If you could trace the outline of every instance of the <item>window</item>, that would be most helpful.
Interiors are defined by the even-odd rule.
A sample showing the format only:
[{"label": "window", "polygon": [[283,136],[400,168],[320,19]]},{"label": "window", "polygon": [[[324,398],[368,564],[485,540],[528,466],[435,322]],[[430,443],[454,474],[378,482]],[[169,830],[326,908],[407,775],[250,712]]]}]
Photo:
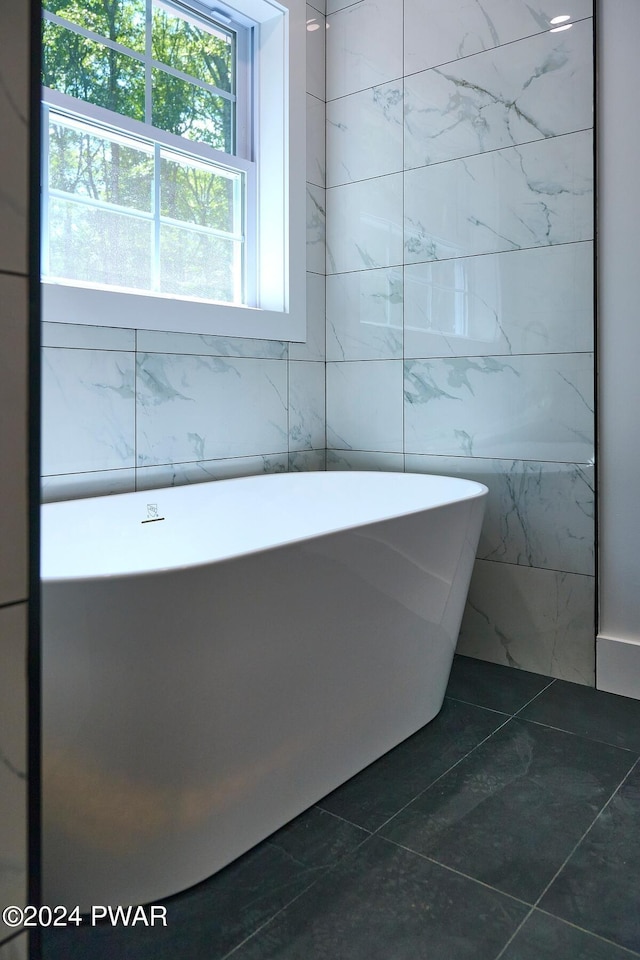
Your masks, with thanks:
[{"label": "window", "polygon": [[[210,10],[199,0],[46,0],[43,15],[43,240],[44,318],[48,320],[286,339],[304,338],[304,178],[303,168],[304,126],[291,121],[304,115],[303,60],[291,39],[291,10],[300,0],[276,4],[268,0],[240,0],[238,10],[222,5]],[[304,43],[304,20],[299,35]]]}]

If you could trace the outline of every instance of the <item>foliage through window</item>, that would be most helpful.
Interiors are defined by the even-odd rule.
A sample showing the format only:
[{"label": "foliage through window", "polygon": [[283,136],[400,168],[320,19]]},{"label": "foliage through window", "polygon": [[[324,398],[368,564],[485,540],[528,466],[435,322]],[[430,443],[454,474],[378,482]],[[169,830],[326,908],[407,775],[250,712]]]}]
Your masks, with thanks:
[{"label": "foliage through window", "polygon": [[44,153],[43,274],[47,279],[124,290],[144,291],[237,304],[253,302],[252,264],[247,242],[255,193],[255,171],[250,133],[251,29],[218,13],[208,16],[197,0],[189,7],[159,0],[46,0],[43,16]]}]

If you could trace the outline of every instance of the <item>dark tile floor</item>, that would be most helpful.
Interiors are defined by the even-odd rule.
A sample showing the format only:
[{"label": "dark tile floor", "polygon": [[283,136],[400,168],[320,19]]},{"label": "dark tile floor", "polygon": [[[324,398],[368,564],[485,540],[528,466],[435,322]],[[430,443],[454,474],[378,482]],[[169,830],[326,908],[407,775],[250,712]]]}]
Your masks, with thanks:
[{"label": "dark tile floor", "polygon": [[629,960],[640,955],[640,702],[492,664],[457,656],[442,712],[433,722],[210,880],[166,901],[168,927],[49,929],[44,937],[44,960],[291,960]]}]

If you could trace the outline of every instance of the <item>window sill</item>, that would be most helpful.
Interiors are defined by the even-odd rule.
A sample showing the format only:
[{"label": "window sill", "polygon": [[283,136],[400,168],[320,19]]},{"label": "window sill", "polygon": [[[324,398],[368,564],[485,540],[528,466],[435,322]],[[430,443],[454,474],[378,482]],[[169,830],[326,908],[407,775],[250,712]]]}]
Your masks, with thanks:
[{"label": "window sill", "polygon": [[230,305],[165,295],[116,291],[46,282],[42,283],[42,319],[49,322],[83,324],[111,327],[251,338],[304,342],[306,338],[306,298],[303,290],[291,291],[291,308],[289,312]]}]

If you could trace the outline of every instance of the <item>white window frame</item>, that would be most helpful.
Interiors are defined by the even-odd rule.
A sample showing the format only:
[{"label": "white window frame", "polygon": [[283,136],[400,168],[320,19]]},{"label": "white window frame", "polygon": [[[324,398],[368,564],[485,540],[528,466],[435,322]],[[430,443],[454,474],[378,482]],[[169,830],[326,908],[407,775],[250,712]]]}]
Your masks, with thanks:
[{"label": "white window frame", "polygon": [[[305,153],[306,85],[305,81],[306,7],[302,0],[234,0],[224,6],[256,24],[254,31],[254,154],[256,174],[255,189],[255,254],[257,283],[255,306],[233,305],[171,295],[116,291],[67,282],[43,280],[42,300],[44,321],[224,336],[299,341],[306,339],[306,174]],[[178,141],[187,152],[198,155],[198,144],[154,130],[154,138],[170,146]],[[46,90],[46,101],[55,107],[78,102],[61,94]],[[134,131],[143,125],[119,116],[119,129]],[[100,119],[102,109],[82,103],[83,113]],[[242,160],[234,156],[232,166],[240,169]]]}]

